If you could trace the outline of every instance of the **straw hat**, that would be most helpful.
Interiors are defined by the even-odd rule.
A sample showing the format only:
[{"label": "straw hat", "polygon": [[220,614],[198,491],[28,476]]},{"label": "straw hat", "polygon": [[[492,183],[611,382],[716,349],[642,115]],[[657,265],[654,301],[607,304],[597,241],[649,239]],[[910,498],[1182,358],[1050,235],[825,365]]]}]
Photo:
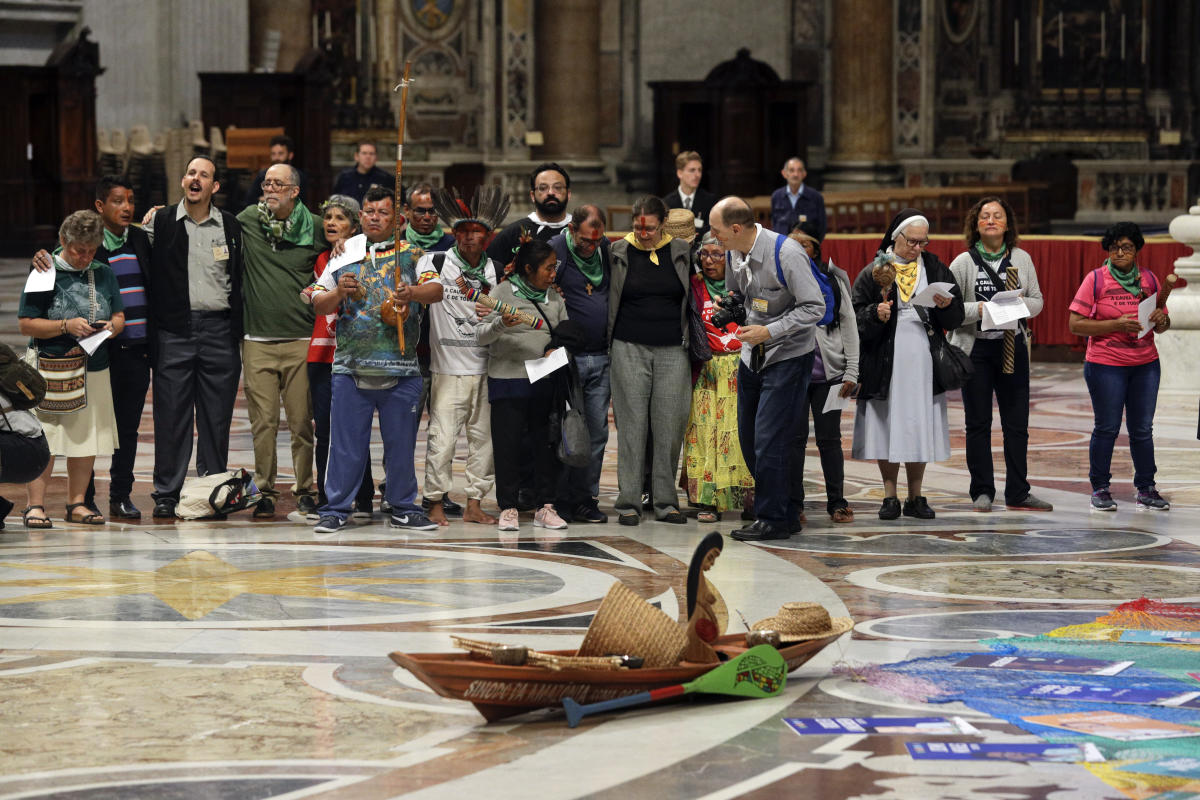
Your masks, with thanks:
[{"label": "straw hat", "polygon": [[753,624],[752,630],[774,630],[779,632],[783,642],[797,642],[840,635],[850,630],[853,626],[853,620],[848,617],[831,618],[827,610],[819,604],[811,602],[791,602],[783,605],[776,616],[768,617]]},{"label": "straw hat", "polygon": [[688,644],[686,635],[678,623],[618,580],[611,586],[591,622],[577,654],[582,657],[616,654],[642,657],[645,668],[676,666]]},{"label": "straw hat", "polygon": [[669,211],[668,216],[662,227],[663,232],[669,234],[674,238],[682,239],[690,243],[695,238],[697,231],[695,225],[695,217],[691,210],[680,208],[674,208]]}]

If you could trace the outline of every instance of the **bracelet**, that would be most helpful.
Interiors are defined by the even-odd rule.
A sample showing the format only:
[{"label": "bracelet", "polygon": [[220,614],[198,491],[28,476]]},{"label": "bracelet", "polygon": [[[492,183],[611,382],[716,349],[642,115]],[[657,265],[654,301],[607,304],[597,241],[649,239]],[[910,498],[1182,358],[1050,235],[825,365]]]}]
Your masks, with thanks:
[{"label": "bracelet", "polygon": [[62,319],[60,327],[60,334],[64,336],[67,332],[67,319]]}]

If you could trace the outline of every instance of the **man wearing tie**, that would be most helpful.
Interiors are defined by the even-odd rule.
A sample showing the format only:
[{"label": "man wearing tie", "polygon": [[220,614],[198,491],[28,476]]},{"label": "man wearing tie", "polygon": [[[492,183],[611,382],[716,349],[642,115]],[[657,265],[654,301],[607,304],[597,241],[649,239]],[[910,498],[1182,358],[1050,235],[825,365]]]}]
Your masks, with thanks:
[{"label": "man wearing tie", "polygon": [[675,161],[679,187],[662,199],[669,208],[684,208],[692,211],[698,236],[701,236],[709,230],[708,218],[711,210],[716,201],[715,195],[699,186],[703,172],[701,157],[696,151],[685,151],[678,154]]}]

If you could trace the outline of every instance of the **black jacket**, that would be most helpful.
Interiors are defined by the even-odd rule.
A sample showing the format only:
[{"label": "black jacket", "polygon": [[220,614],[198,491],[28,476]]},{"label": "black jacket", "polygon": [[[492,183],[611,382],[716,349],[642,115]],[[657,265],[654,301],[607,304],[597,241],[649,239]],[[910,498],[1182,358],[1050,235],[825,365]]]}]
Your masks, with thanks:
[{"label": "black jacket", "polygon": [[[897,301],[897,292],[894,282],[889,289],[886,297],[872,275],[872,265],[868,265],[857,276],[852,289],[852,300],[856,315],[860,339],[859,374],[860,386],[858,396],[860,402],[871,399],[887,399],[891,381],[897,316],[894,312],[886,323],[878,320],[877,305],[886,300]],[[927,307],[929,323],[937,329],[933,335],[944,336],[944,330],[953,330],[962,324],[965,313],[961,292],[950,271],[933,253],[925,252],[922,256],[928,283],[947,282],[952,284],[951,293],[953,300],[947,308]],[[935,376],[931,396],[946,391],[937,382]]]},{"label": "black jacket", "polygon": [[[702,227],[697,228],[697,235],[701,236],[709,230],[709,215],[718,198],[712,193],[702,187],[698,187],[693,200],[692,214],[698,219],[702,221]],[[683,200],[678,188],[661,198],[669,209],[676,208],[683,208]]]},{"label": "black jacket", "polygon": [[[191,336],[191,313],[188,276],[188,236],[184,219],[174,219],[179,205],[169,205],[157,210],[154,220],[154,236],[151,258],[150,284],[154,299],[150,306],[150,318],[157,330],[164,330],[180,336]],[[238,347],[242,337],[243,328],[242,293],[243,259],[244,255],[241,226],[235,216],[224,210],[220,210],[229,256],[226,266],[230,281],[230,296],[231,330],[234,348]]]}]

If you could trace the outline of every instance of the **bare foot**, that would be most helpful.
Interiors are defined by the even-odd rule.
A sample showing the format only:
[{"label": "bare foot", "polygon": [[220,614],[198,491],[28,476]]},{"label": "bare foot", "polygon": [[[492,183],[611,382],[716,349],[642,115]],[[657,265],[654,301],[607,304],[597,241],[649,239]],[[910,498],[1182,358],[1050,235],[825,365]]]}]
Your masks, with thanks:
[{"label": "bare foot", "polygon": [[476,523],[490,525],[497,523],[497,519],[482,511],[480,500],[472,499],[469,498],[463,516],[464,522]]},{"label": "bare foot", "polygon": [[427,514],[430,520],[443,527],[448,527],[449,523],[445,514],[442,501],[440,499],[432,503]]}]

